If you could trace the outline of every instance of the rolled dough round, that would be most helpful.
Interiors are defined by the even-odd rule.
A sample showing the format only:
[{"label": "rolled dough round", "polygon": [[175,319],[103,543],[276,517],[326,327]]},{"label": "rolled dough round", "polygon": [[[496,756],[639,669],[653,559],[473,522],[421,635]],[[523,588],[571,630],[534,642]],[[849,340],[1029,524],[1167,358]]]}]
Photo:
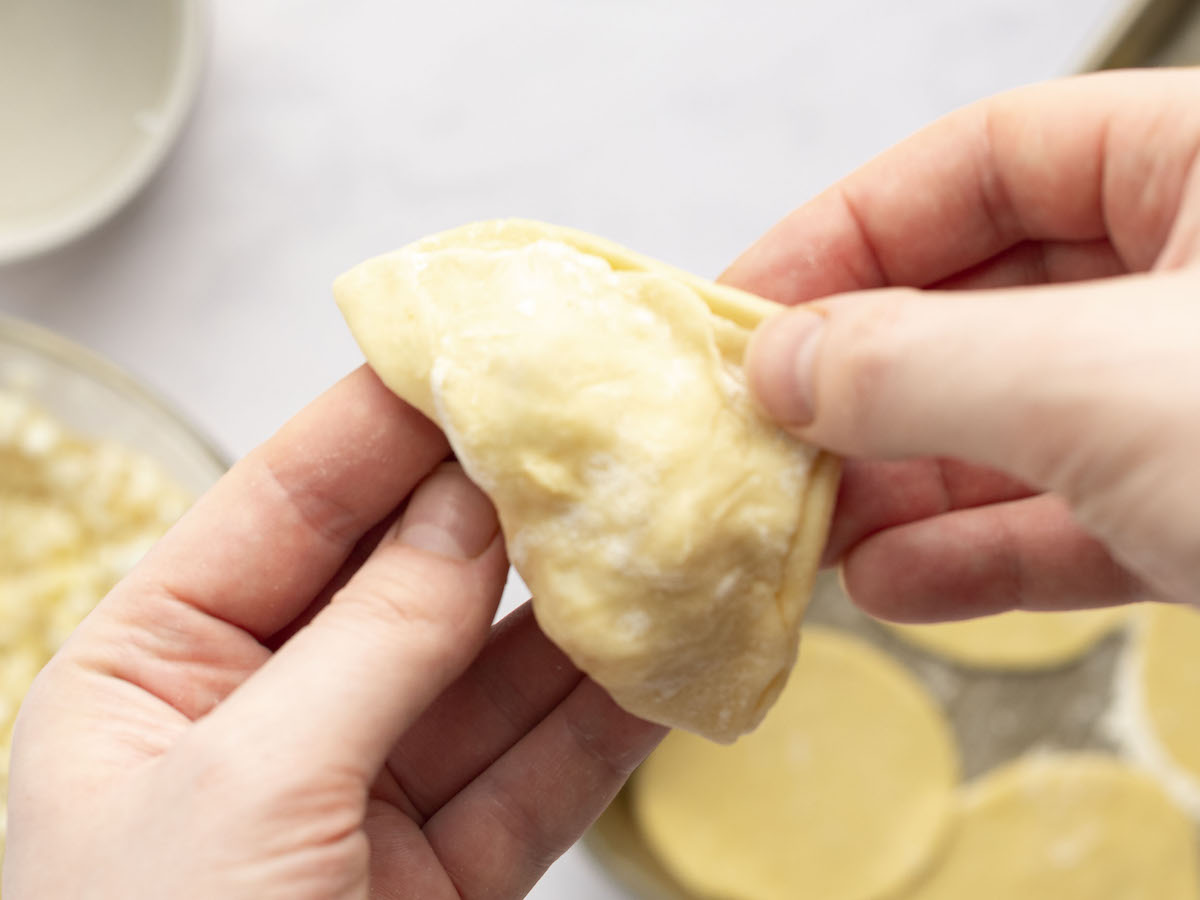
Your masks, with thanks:
[{"label": "rolled dough round", "polygon": [[794,673],[777,704],[758,730],[730,747],[720,747],[684,733],[673,732],[638,771],[632,786],[634,815],[652,850],[685,887],[699,896],[744,900],[793,900],[799,896],[831,900],[868,900],[885,895],[919,874],[939,845],[950,820],[958,768],[957,752],[947,721],[923,687],[900,665],[864,641],[830,628],[807,627]]},{"label": "rolled dough round", "polygon": [[994,771],[964,789],[959,822],[940,861],[910,895],[911,900],[1147,900],[1194,900],[1198,896],[1195,839],[1190,821],[1151,777],[1115,759],[1097,754],[1031,756]]},{"label": "rolled dough round", "polygon": [[1196,715],[1200,692],[1200,611],[1185,605],[1146,603],[1140,611],[1133,636],[1117,674],[1114,706],[1108,722],[1112,735],[1135,761],[1155,772],[1176,801],[1200,819],[1200,715]]},{"label": "rolled dough round", "polygon": [[1084,655],[1104,637],[1127,621],[1129,613],[1126,607],[1053,612],[1012,611],[990,616],[951,622],[915,625],[883,622],[891,631],[906,642],[958,664],[974,668],[1006,670],[1037,670],[1062,666]]}]

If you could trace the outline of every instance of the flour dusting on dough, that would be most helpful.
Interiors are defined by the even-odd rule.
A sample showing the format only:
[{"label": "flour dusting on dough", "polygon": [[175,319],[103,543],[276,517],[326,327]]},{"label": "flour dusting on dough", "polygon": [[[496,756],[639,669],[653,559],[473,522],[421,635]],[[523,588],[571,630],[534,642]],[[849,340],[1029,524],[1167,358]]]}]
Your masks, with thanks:
[{"label": "flour dusting on dough", "polygon": [[621,615],[617,621],[618,628],[627,638],[636,639],[646,634],[650,629],[652,621],[648,613],[641,610],[629,610]]},{"label": "flour dusting on dough", "polygon": [[1047,860],[1052,866],[1062,869],[1071,869],[1086,861],[1098,843],[1098,830],[1094,822],[1081,822],[1072,830],[1058,836],[1047,848]]}]

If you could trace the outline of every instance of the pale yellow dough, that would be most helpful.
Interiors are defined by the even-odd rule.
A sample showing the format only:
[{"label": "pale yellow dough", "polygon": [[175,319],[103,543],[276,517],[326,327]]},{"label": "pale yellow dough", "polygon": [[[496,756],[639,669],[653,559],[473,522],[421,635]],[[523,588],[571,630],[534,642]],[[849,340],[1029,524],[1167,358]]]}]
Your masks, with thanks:
[{"label": "pale yellow dough", "polygon": [[923,687],[899,664],[864,641],[830,628],[806,627],[796,670],[777,704],[757,731],[729,747],[719,747],[684,733],[672,733],[639,770],[632,785],[634,815],[652,851],[685,888],[697,896],[727,900],[872,900],[892,896],[926,867],[939,848],[951,822],[958,771],[956,748],[947,721]]},{"label": "pale yellow dough", "polygon": [[1190,821],[1151,777],[1112,758],[1096,754],[1030,757],[990,773],[964,790],[959,823],[940,862],[910,895],[909,900],[1138,900],[1196,900],[1200,887],[1197,881],[1195,839]]},{"label": "pale yellow dough", "polygon": [[1144,702],[1147,724],[1174,762],[1189,772],[1193,777],[1200,778],[1200,612],[1189,606],[1156,605],[1147,608],[1137,639],[1137,675]]},{"label": "pale yellow dough", "polygon": [[754,411],[740,363],[752,326],[778,308],[759,298],[704,281],[582,233],[538,223],[507,220],[465,226],[366,262],[339,278],[334,288],[339,305],[372,367],[391,389],[440,424],[469,475],[488,493],[498,510],[512,562],[532,590],[536,617],[548,635],[628,711],[725,742],[754,727],[777,696],[794,661],[799,626],[828,524],[837,478],[837,461],[790,438]]},{"label": "pale yellow dough", "polygon": [[1118,671],[1114,708],[1108,722],[1114,736],[1133,759],[1154,771],[1175,799],[1200,820],[1200,715],[1196,714],[1200,700],[1200,612],[1191,606],[1149,603],[1142,606],[1134,631],[1134,637]]},{"label": "pale yellow dough", "polygon": [[981,669],[1030,670],[1053,668],[1064,665],[1086,654],[1096,643],[1128,620],[1127,607],[1106,608],[1060,612],[1038,612],[1012,611],[995,615],[959,621],[918,625],[884,624],[906,642],[962,665]]}]

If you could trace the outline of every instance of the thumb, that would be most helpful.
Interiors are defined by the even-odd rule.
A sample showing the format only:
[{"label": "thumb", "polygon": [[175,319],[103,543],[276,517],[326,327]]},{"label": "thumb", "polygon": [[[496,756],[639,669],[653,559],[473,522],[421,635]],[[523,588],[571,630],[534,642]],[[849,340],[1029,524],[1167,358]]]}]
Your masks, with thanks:
[{"label": "thumb", "polygon": [[845,455],[881,458],[950,456],[998,468],[1033,484],[1077,500],[1102,480],[1126,470],[1157,423],[1151,420],[1156,410],[1174,416],[1162,400],[1194,377],[1196,314],[1181,307],[1184,291],[1171,291],[1171,276],[1128,276],[1103,282],[975,292],[928,292],[894,289],[849,294],[791,309],[761,325],[746,354],[751,388],[767,413],[801,438]]}]

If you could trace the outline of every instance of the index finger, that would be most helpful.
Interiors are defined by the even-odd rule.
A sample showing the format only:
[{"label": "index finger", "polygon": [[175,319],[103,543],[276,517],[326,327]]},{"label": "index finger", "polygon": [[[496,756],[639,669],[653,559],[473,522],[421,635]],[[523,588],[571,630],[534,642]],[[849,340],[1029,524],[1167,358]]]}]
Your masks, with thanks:
[{"label": "index finger", "polygon": [[153,549],[114,595],[105,613],[120,615],[123,597],[163,595],[246,630],[260,640],[280,630],[301,613],[338,570],[361,537],[403,501],[413,488],[449,452],[444,437],[434,424],[387,389],[365,365],[334,386],[297,415],[275,435],[234,466]]},{"label": "index finger", "polygon": [[1146,271],[1166,244],[1200,141],[1200,72],[1168,71],[1107,73],[1066,80],[1005,93],[957,111],[902,142],[783,219],[731,266],[721,280],[783,303],[793,304],[837,293],[888,286],[924,287],[968,269],[1024,241],[1108,241],[1128,271]]}]

